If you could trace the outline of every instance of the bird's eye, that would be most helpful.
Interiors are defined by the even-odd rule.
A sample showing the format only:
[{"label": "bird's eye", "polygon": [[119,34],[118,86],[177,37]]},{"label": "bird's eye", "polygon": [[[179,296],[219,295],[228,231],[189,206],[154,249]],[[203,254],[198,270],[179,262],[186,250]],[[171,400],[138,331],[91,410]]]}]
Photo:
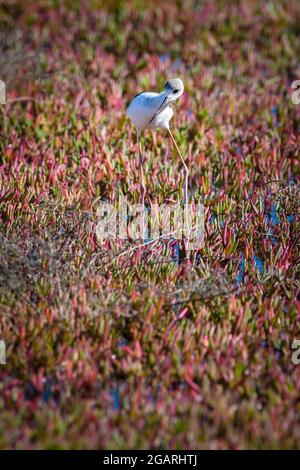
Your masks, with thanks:
[{"label": "bird's eye", "polygon": [[176,90],[173,90],[173,94],[175,94],[180,91],[178,89],[174,89]]}]

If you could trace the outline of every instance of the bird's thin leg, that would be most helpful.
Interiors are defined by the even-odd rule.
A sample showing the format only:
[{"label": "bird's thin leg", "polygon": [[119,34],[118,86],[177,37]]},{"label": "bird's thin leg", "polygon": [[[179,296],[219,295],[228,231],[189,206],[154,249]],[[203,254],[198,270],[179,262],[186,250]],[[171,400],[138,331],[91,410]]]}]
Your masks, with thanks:
[{"label": "bird's thin leg", "polygon": [[144,216],[145,204],[144,206],[145,200],[146,188],[145,184],[143,166],[142,146],[141,145],[141,135],[139,131],[138,131],[137,135],[138,143],[139,162],[140,170],[140,183],[141,199],[141,203],[143,212],[142,227],[143,239],[145,234]]},{"label": "bird's thin leg", "polygon": [[184,167],[185,179],[184,200],[185,206],[187,209],[188,203],[188,177],[189,173],[188,168],[178,147],[176,142],[170,129],[168,127],[168,131],[172,141],[175,147],[177,152],[180,157]]},{"label": "bird's thin leg", "polygon": [[178,147],[176,142],[170,129],[168,127],[168,130],[169,134],[179,156],[180,156],[182,163],[184,167],[185,180],[184,191],[184,218],[186,222],[185,227],[183,228],[187,229],[187,237],[185,233],[184,231],[183,242],[183,256],[186,260],[187,254],[187,238],[189,238],[189,228],[188,207],[188,177],[189,173],[188,168]]}]

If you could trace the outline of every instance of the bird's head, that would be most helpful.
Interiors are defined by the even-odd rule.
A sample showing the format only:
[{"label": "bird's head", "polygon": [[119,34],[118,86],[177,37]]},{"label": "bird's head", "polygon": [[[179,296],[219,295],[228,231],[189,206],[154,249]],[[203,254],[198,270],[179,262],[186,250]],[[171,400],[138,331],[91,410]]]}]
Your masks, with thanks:
[{"label": "bird's head", "polygon": [[184,86],[182,80],[178,78],[172,78],[174,79],[170,79],[165,83],[164,87],[164,91],[168,97],[168,101],[171,102],[176,100],[183,94],[184,90]]},{"label": "bird's head", "polygon": [[150,123],[154,120],[157,115],[161,112],[168,106],[170,105],[181,96],[184,90],[184,86],[182,80],[178,78],[168,80],[165,84],[163,94],[164,98],[160,106],[152,118],[151,117]]}]

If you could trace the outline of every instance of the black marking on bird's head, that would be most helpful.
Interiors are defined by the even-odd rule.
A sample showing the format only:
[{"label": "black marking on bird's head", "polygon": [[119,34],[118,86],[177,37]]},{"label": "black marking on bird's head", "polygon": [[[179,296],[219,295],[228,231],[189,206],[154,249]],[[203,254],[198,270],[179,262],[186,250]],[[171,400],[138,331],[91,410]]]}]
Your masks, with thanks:
[{"label": "black marking on bird's head", "polygon": [[179,96],[183,93],[184,89],[184,86],[182,80],[178,78],[173,78],[175,79],[170,79],[166,82],[164,86],[164,90],[169,93],[174,95]]}]

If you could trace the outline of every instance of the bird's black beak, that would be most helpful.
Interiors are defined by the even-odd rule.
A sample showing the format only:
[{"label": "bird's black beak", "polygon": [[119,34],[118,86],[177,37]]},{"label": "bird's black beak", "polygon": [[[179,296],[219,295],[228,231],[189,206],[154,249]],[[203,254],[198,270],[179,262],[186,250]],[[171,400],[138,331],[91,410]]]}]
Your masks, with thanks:
[{"label": "bird's black beak", "polygon": [[163,107],[163,106],[167,100],[167,97],[165,97],[163,101],[154,115],[151,119],[150,122],[150,124],[159,113],[160,111]]}]

